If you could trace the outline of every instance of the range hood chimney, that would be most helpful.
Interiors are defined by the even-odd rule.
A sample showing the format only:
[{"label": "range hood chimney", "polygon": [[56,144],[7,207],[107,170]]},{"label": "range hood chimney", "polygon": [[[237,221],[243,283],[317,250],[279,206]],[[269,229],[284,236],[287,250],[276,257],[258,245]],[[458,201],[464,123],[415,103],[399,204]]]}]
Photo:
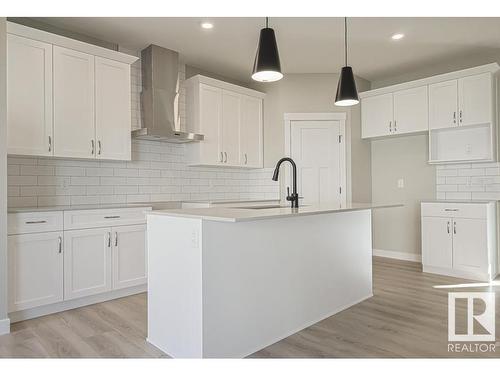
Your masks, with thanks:
[{"label": "range hood chimney", "polygon": [[151,45],[141,51],[142,83],[141,103],[144,123],[144,127],[140,129],[132,131],[133,138],[138,139],[150,140],[177,143],[185,143],[189,142],[200,141],[204,139],[204,135],[180,131],[180,120],[178,107],[179,93],[178,60],[178,53],[155,45]]}]

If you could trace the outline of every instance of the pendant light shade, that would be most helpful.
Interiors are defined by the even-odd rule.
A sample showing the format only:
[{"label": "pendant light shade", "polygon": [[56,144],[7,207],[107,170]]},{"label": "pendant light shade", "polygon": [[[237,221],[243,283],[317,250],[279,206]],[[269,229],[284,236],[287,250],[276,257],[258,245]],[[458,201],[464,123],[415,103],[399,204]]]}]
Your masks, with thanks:
[{"label": "pendant light shade", "polygon": [[281,72],[281,68],[277,44],[275,34],[273,29],[268,27],[268,18],[266,18],[266,27],[260,30],[260,34],[258,47],[255,58],[253,69],[252,79],[261,82],[271,82],[280,80],[283,76]]},{"label": "pendant light shade", "polygon": [[344,20],[345,33],[344,37],[345,45],[345,66],[342,68],[338,83],[338,85],[335,100],[335,106],[350,106],[358,104],[359,100],[355,82],[353,72],[351,67],[347,65],[347,55],[348,51],[347,38],[347,17]]}]

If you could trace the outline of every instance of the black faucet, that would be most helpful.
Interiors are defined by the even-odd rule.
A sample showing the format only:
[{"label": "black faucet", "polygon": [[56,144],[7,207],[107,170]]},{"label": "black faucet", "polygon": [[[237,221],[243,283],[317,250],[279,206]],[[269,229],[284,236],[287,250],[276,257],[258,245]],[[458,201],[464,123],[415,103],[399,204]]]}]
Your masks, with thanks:
[{"label": "black faucet", "polygon": [[291,188],[287,187],[287,195],[286,200],[291,202],[291,208],[298,208],[299,206],[298,202],[299,198],[297,191],[297,170],[295,162],[290,157],[284,157],[278,161],[273,174],[272,180],[278,181],[279,169],[282,163],[286,161],[290,162],[292,169],[292,173],[293,187],[291,196],[290,194],[290,189]]}]

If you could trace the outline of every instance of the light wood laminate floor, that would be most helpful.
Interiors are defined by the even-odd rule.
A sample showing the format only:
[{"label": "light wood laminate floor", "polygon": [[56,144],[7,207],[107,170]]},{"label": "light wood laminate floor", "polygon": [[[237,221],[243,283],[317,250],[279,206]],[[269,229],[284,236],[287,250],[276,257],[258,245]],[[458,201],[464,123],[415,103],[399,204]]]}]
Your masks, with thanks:
[{"label": "light wood laminate floor", "polygon": [[[420,264],[374,257],[374,297],[341,312],[260,351],[250,356],[254,358],[296,358],[392,357],[500,357],[500,345],[494,353],[449,353],[447,337],[447,300],[449,291],[481,291],[490,290],[496,292],[496,331],[500,333],[500,286],[467,288],[435,289],[435,285],[470,284],[470,281],[422,273]],[[134,357],[165,357],[163,353],[145,341],[147,326],[146,315],[147,307],[145,293],[13,324],[11,334],[0,336],[0,357]],[[465,322],[458,322],[458,329],[464,329]],[[457,305],[460,312],[466,307]]]}]

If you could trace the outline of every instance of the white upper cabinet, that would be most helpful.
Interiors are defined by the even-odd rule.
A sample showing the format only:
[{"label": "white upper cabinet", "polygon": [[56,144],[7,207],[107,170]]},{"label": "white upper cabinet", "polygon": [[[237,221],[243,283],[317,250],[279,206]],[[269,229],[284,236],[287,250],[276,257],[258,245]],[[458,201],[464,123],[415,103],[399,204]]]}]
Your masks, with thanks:
[{"label": "white upper cabinet", "polygon": [[8,104],[8,154],[125,160],[130,160],[131,136],[131,99],[130,66],[137,58],[125,54],[13,23],[8,22],[7,100]]},{"label": "white upper cabinet", "polygon": [[225,90],[223,90],[222,93],[222,143],[221,141],[223,156],[224,158],[223,163],[229,166],[238,166],[240,162],[239,158],[240,124],[241,103],[240,94]]},{"label": "white upper cabinet", "polygon": [[188,144],[188,152],[191,165],[224,166],[247,168],[262,168],[263,164],[263,102],[264,94],[256,91],[198,75],[189,79],[185,83],[186,87],[187,131],[204,134],[204,141]]},{"label": "white upper cabinet", "polygon": [[462,126],[488,124],[492,122],[492,105],[493,85],[491,73],[485,73],[483,74],[470,76],[462,78],[458,80],[458,113],[459,125]]},{"label": "white upper cabinet", "polygon": [[362,133],[362,137],[365,138],[378,137],[392,134],[393,126],[393,94],[391,93],[369,97],[361,100]]},{"label": "white upper cabinet", "polygon": [[428,95],[426,86],[414,88],[405,90],[397,91],[393,94],[394,104],[394,117],[393,130],[395,134],[403,134],[426,131],[428,130]]},{"label": "white upper cabinet", "polygon": [[52,111],[52,45],[22,37],[14,35],[7,35],[7,90],[8,94],[7,109],[7,119],[8,153],[12,154],[49,156],[53,154]]},{"label": "white upper cabinet", "polygon": [[95,57],[95,122],[96,144],[96,158],[103,159],[129,160],[131,157],[131,118],[130,65],[105,58]]},{"label": "white upper cabinet", "polygon": [[262,122],[263,115],[262,110],[262,100],[248,96],[242,96],[240,104],[241,108],[240,133],[240,162],[244,165],[253,168],[260,168],[263,164],[263,145]]},{"label": "white upper cabinet", "polygon": [[434,129],[447,128],[457,126],[458,122],[458,114],[457,105],[458,95],[457,86],[458,88],[457,80],[450,80],[452,81],[447,81],[429,85],[429,125],[430,129]]},{"label": "white upper cabinet", "polygon": [[84,158],[95,157],[95,148],[94,95],[95,90],[94,81],[94,56],[62,47],[53,46],[54,66],[54,155],[61,157],[71,157]]}]

